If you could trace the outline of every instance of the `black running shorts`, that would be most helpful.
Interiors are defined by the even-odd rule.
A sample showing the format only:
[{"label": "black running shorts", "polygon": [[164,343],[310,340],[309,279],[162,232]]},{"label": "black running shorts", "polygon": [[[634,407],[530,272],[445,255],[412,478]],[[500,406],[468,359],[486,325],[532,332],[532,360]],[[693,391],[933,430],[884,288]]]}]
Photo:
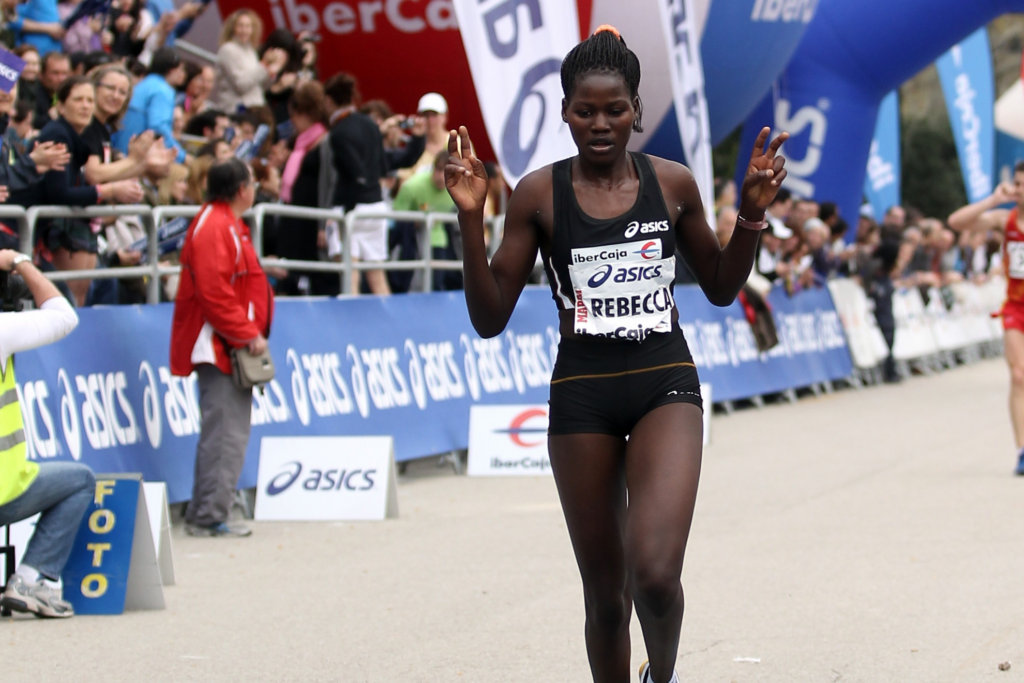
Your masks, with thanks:
[{"label": "black running shorts", "polygon": [[644,342],[624,341],[584,340],[564,338],[560,341],[558,355],[551,380],[549,435],[585,433],[598,433],[624,437],[630,434],[642,417],[658,407],[672,403],[691,403],[703,409],[699,378],[686,342],[677,326],[670,333],[651,333]]}]

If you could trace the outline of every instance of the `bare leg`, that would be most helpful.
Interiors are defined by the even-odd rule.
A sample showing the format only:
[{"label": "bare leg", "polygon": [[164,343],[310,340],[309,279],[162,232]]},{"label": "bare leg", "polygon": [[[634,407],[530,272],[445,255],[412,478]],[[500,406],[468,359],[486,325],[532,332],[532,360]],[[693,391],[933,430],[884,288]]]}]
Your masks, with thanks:
[{"label": "bare leg", "polygon": [[629,497],[626,530],[626,554],[631,587],[650,662],[652,682],[665,683],[672,678],[677,656],[684,605],[683,591],[680,581],[682,566],[696,499],[702,455],[702,413],[696,405],[676,403],[659,407],[642,418],[631,434],[626,453],[626,475]]},{"label": "bare leg", "polygon": [[[60,271],[93,269],[96,265],[97,259],[96,255],[83,251],[70,252],[63,248],[58,248],[53,253],[54,266]],[[71,280],[67,282],[68,287],[76,301],[76,306],[81,307],[85,305],[91,281],[87,279],[81,280]]]},{"label": "bare leg", "polygon": [[[361,294],[361,275],[363,271],[357,270],[353,270],[350,275],[350,279],[351,285],[350,294],[357,296]],[[352,258],[352,263],[355,264],[361,261],[354,256]]]},{"label": "bare leg", "polygon": [[631,602],[628,589],[624,548],[624,530],[626,517],[625,440],[614,436],[597,434],[574,434],[549,436],[549,448],[553,471],[568,529],[583,583],[586,617],[585,635],[589,662],[595,683],[626,683],[629,679],[630,648],[629,629]]},{"label": "bare leg", "polygon": [[1013,426],[1017,450],[1024,448],[1024,332],[1014,329],[1005,330],[1004,340],[1005,354],[1011,374],[1010,404],[1010,414]]},{"label": "bare leg", "polygon": [[387,278],[384,270],[372,270],[365,271],[368,284],[372,292],[377,295],[390,295],[391,292]]}]

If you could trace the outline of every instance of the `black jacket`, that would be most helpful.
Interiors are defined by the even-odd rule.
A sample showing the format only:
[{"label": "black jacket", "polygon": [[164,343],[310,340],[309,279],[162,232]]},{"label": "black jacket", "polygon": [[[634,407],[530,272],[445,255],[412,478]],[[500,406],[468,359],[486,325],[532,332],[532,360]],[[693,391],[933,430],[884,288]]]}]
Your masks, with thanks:
[{"label": "black jacket", "polygon": [[333,162],[338,176],[333,193],[333,205],[343,207],[349,212],[358,204],[370,204],[382,201],[383,197],[380,182],[388,170],[382,139],[378,126],[371,118],[358,112],[352,112],[334,123],[329,134],[329,142],[333,155]]},{"label": "black jacket", "polygon": [[394,171],[400,169],[412,167],[421,157],[425,151],[426,141],[426,136],[411,136],[404,148],[391,149],[385,150],[388,171]]},{"label": "black jacket", "polygon": [[41,130],[52,120],[49,115],[49,111],[53,104],[54,96],[41,82],[36,85],[35,109],[33,119],[33,127],[38,130]]}]

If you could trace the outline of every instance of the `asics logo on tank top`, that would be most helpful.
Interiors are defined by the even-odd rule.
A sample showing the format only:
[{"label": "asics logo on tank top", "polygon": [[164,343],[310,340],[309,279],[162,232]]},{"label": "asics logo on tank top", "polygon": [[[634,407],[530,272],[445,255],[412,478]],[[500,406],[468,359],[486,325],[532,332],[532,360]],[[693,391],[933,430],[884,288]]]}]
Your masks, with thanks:
[{"label": "asics logo on tank top", "polygon": [[661,221],[645,222],[633,221],[628,224],[624,234],[625,239],[630,239],[638,234],[649,234],[663,232],[667,232],[671,229],[668,220],[659,220]]}]

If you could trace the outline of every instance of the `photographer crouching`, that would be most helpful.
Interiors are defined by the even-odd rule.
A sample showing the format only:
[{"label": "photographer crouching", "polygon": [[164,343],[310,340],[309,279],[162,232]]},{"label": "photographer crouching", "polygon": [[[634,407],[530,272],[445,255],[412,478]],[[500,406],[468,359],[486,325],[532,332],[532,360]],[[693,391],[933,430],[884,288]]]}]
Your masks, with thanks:
[{"label": "photographer crouching", "polygon": [[[68,335],[78,325],[78,317],[69,303],[32,263],[30,257],[12,250],[0,250],[0,296],[6,312],[0,313],[0,479],[0,525],[7,525],[41,513],[20,565],[8,581],[0,601],[0,607],[44,617],[71,617],[74,613],[71,605],[62,600],[56,583],[68,559],[83,516],[94,494],[95,482],[92,471],[85,465],[73,462],[28,462],[24,428],[15,380],[14,354],[50,344]],[[17,311],[22,293],[14,291],[25,287],[35,301],[37,311]]]}]

